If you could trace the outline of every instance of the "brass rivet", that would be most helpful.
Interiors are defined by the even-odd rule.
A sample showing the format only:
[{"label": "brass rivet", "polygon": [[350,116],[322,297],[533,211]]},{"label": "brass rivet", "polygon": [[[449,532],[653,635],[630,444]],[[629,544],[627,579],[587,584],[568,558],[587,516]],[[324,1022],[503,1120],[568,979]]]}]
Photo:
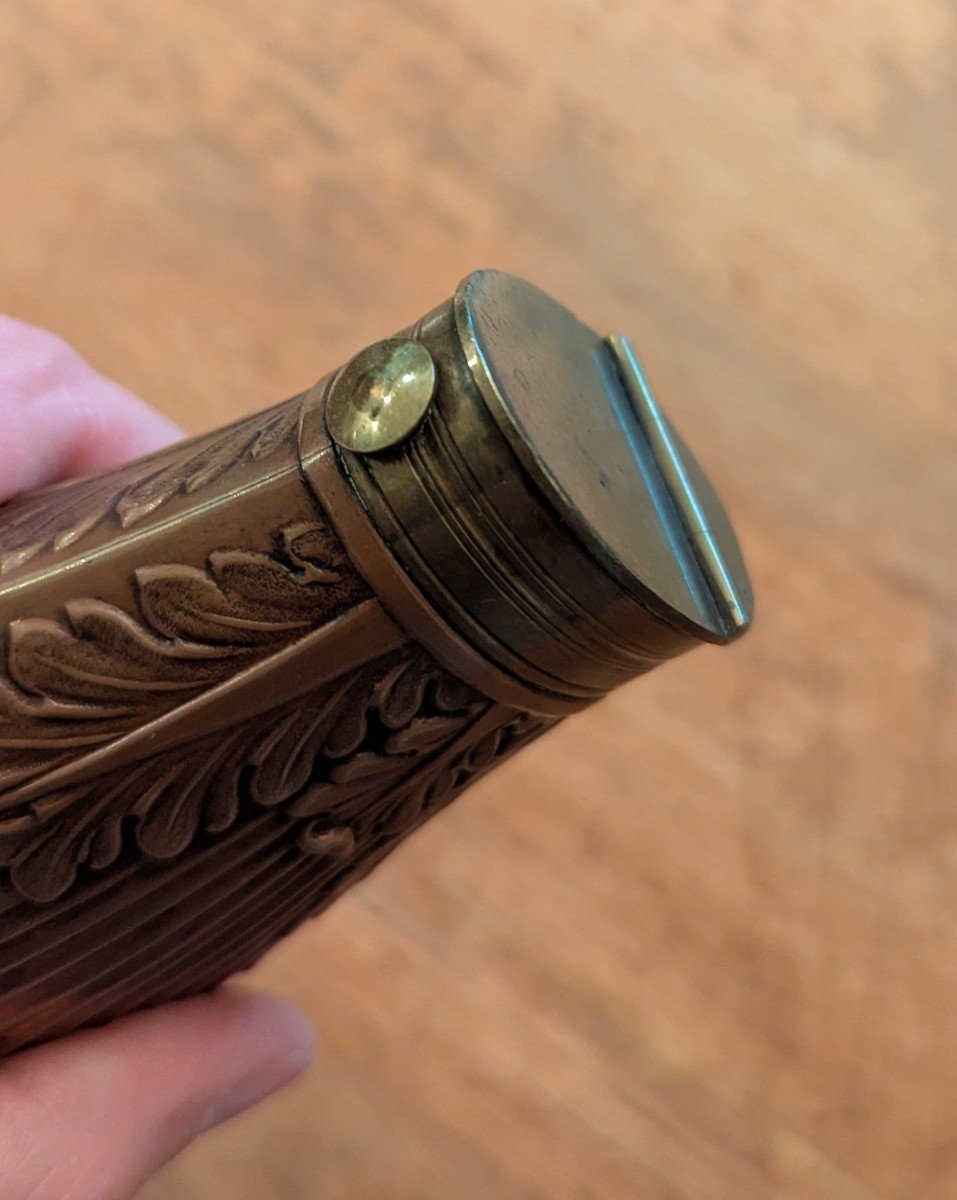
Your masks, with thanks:
[{"label": "brass rivet", "polygon": [[334,382],[327,403],[326,417],[330,435],[342,447],[353,452],[367,454],[382,451],[401,443],[415,431],[427,412],[436,385],[436,367],[428,351],[422,343],[407,338],[393,338],[374,343],[360,352],[343,369]]}]

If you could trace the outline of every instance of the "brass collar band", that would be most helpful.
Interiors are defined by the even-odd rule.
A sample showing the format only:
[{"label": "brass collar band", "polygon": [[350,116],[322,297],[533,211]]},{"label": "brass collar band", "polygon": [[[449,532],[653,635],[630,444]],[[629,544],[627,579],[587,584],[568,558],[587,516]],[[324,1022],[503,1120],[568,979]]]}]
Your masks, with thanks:
[{"label": "brass collar band", "polygon": [[[736,544],[721,508],[696,464],[655,408],[642,410],[629,390],[627,347],[604,340],[535,288],[498,272],[478,272],[463,283],[453,297],[403,335],[365,351],[316,392],[326,407],[339,475],[355,503],[331,512],[348,549],[396,620],[411,625],[439,658],[460,658],[456,646],[489,667],[481,686],[498,698],[553,711],[580,706],[701,641],[723,642],[739,633],[750,617],[750,595]],[[301,444],[305,473],[326,496],[332,462],[317,427]],[[426,389],[404,365],[417,357],[402,348],[410,339],[426,348],[436,378],[427,411],[411,401]],[[446,650],[420,628],[426,610],[432,628],[448,630]],[[370,408],[363,414],[355,381],[368,378]],[[357,421],[368,451],[355,451]],[[382,428],[383,447],[375,447],[376,428]],[[649,410],[659,424],[648,430]]]}]

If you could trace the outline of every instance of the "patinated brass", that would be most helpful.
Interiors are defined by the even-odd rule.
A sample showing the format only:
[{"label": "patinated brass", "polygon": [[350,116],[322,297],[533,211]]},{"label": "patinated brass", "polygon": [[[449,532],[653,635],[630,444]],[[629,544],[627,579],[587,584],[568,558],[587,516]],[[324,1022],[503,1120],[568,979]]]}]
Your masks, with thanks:
[{"label": "patinated brass", "polygon": [[257,416],[115,470],[20,498],[0,508],[0,959],[0,1050],[8,1051],[139,1007],[202,990],[255,962],[270,945],[369,871],[399,840],[508,754],[613,687],[702,642],[729,642],[751,621],[752,598],[734,534],[708,482],[656,403],[626,339],[602,338],[532,286],[505,274],[478,271],[413,328],[368,348],[306,392]]},{"label": "patinated brass", "polygon": [[397,445],[411,435],[421,422],[429,406],[436,385],[436,369],[429,353],[422,343],[409,338],[394,338],[375,343],[361,351],[346,365],[333,382],[326,409],[327,425],[333,440],[343,449],[361,453],[378,453]]}]

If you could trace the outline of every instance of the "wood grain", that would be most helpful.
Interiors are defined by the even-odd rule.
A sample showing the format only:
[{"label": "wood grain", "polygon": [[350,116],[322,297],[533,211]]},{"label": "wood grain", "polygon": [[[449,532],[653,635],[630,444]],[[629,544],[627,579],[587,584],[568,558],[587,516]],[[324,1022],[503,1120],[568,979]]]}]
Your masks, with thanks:
[{"label": "wood grain", "polygon": [[151,1200],[595,1199],[606,1200],[942,1200],[957,1193],[957,805],[956,339],[957,17],[945,0],[785,0],[771,5],[743,0],[485,0],[484,4],[187,0],[7,0],[0,42],[1,309],[56,329],[101,367],[197,432],[294,393],[365,342],[414,319],[476,265],[524,273],[599,326],[634,335],[666,407],[714,476],[742,531],[760,601],[757,629],[733,651],[701,650],[624,690],[531,748],[421,832],[368,882],[272,954],[253,976],[306,1006],[326,1040],[321,1066],[294,1091],[192,1149],[144,1193]]}]

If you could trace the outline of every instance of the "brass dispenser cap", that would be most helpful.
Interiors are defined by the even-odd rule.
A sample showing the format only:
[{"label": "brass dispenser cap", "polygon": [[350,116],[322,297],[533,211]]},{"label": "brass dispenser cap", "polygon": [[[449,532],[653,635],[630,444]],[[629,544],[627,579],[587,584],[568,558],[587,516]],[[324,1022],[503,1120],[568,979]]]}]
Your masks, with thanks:
[{"label": "brass dispenser cap", "polygon": [[[498,271],[477,271],[461,284],[454,297],[405,334],[363,351],[330,385],[326,415],[341,471],[381,542],[372,556],[355,546],[355,529],[339,527],[358,562],[372,561],[373,583],[400,622],[444,626],[452,641],[432,649],[461,670],[463,654],[471,656],[470,678],[493,694],[552,712],[582,706],[626,680],[702,641],[724,644],[744,631],[752,617],[752,597],[740,550],[725,513],[697,463],[660,411],[627,338],[600,336],[531,284]],[[382,446],[367,438],[365,453],[355,450],[356,381],[371,372],[369,411],[382,426]],[[405,394],[420,395],[427,390],[432,400],[399,439],[394,434]],[[396,354],[401,363],[420,361],[426,377],[399,374],[390,361]],[[382,542],[397,569],[391,587],[382,570]],[[425,346],[428,360],[410,353],[409,345]],[[395,395],[396,414],[390,417],[386,395]],[[352,413],[347,429],[340,414]]]}]

